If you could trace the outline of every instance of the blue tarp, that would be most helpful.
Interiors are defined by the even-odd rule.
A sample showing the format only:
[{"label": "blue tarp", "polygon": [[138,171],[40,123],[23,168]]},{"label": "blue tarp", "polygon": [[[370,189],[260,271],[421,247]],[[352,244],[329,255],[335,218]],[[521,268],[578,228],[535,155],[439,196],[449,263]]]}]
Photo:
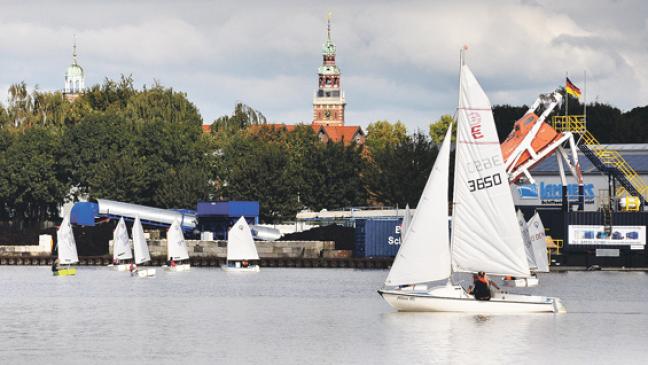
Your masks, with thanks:
[{"label": "blue tarp", "polygon": [[87,226],[95,226],[95,218],[98,214],[98,204],[91,202],[78,202],[73,205],[71,212],[70,220],[72,224],[82,225]]},{"label": "blue tarp", "polygon": [[258,201],[222,201],[220,202],[198,202],[196,212],[198,217],[228,217],[237,218],[242,216],[252,218],[258,217],[260,207]]}]

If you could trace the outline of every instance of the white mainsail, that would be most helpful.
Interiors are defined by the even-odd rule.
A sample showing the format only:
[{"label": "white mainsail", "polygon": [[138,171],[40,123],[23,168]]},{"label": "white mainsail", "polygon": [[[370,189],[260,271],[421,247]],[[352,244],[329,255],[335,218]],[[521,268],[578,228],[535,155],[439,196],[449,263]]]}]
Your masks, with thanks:
[{"label": "white mainsail", "polygon": [[547,253],[547,247],[545,229],[538,213],[536,212],[532,218],[527,223],[527,228],[530,236],[531,242],[533,248],[537,272],[549,272],[549,267]]},{"label": "white mainsail", "polygon": [[527,259],[528,264],[531,271],[536,271],[537,267],[534,252],[531,241],[531,237],[529,236],[529,232],[527,226],[523,213],[519,209],[516,214],[518,222],[522,236],[524,244],[525,252]]},{"label": "white mainsail", "polygon": [[449,277],[451,264],[450,258],[449,235],[447,222],[448,208],[448,188],[450,149],[452,126],[449,126],[448,130],[422,194],[411,223],[407,229],[405,238],[400,247],[387,278],[385,284],[391,286],[414,284],[445,279]]},{"label": "white mainsail", "polygon": [[504,167],[500,145],[492,113],[490,101],[467,65],[461,65],[457,128],[454,190],[452,254],[454,272],[471,272],[484,271],[491,274],[528,277],[530,273],[524,250],[520,229],[517,225],[513,201]]},{"label": "white mainsail", "polygon": [[227,257],[227,261],[254,260],[258,260],[259,258],[249,225],[247,223],[244,217],[241,217],[228,232]]},{"label": "white mainsail", "polygon": [[167,259],[184,260],[189,258],[186,243],[180,224],[178,220],[175,220],[167,232]]},{"label": "white mainsail", "polygon": [[132,235],[135,257],[135,263],[139,264],[147,262],[151,260],[149,252],[142,225],[139,216],[136,216],[135,221],[132,228]]},{"label": "white mainsail", "polygon": [[65,216],[57,232],[57,242],[59,263],[64,264],[72,264],[79,262],[78,258],[76,244],[72,228],[70,222],[70,217],[68,212]]},{"label": "white mainsail", "polygon": [[133,258],[131,245],[129,241],[129,238],[126,225],[124,220],[122,216],[119,221],[113,233],[113,260],[124,260]]}]

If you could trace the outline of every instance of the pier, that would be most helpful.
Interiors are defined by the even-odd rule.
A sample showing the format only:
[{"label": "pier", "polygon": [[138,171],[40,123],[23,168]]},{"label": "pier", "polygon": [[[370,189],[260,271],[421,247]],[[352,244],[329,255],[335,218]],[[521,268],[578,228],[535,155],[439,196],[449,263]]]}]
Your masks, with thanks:
[{"label": "pier", "polygon": [[[305,258],[303,257],[276,257],[272,258],[261,258],[259,262],[260,266],[265,267],[320,268],[343,268],[366,269],[385,269],[390,267],[393,259],[389,257],[371,258],[331,257]],[[23,266],[51,265],[54,259],[52,256],[2,256],[0,259],[0,266],[8,266],[25,265]],[[204,256],[200,257],[191,257],[189,261],[192,267],[218,267],[225,262],[225,258],[213,256]],[[106,256],[95,256],[79,257],[79,261],[78,266],[106,266],[112,263],[112,256],[104,255]],[[164,265],[166,261],[166,257],[154,256],[150,262],[142,266],[160,266]]]}]

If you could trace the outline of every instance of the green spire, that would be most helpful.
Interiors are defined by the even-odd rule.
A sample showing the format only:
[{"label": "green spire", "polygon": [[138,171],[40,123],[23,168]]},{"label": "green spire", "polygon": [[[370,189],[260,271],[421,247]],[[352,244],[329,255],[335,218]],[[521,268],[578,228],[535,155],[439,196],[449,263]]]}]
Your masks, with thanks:
[{"label": "green spire", "polygon": [[73,40],[73,64],[76,65],[77,65],[77,61],[76,40],[76,36],[74,33]]},{"label": "green spire", "polygon": [[336,51],[336,47],[331,38],[331,22],[332,14],[330,11],[327,16],[327,38],[323,46],[322,51],[323,55],[335,55]]}]

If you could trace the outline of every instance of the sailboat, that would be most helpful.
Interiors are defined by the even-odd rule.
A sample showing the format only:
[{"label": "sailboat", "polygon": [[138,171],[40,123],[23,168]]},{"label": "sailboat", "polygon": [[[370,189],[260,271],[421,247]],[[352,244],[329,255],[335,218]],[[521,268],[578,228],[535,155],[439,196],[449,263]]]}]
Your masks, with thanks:
[{"label": "sailboat", "polygon": [[260,268],[258,264],[252,264],[248,262],[252,260],[259,260],[259,258],[250,228],[244,217],[241,217],[228,232],[227,255],[226,263],[221,266],[224,271],[229,272],[259,272]]},{"label": "sailboat", "polygon": [[549,265],[547,251],[547,245],[545,229],[537,211],[534,215],[526,224],[534,254],[536,269],[537,272],[549,272]]},{"label": "sailboat", "polygon": [[[514,287],[536,287],[539,283],[539,279],[536,274],[539,272],[549,272],[545,239],[544,228],[537,212],[529,222],[526,222],[522,213],[519,209],[517,212],[517,219],[522,234],[526,256],[532,276],[525,278],[505,278],[503,282],[505,286]],[[531,230],[531,223],[533,226],[533,235],[536,240],[532,239]],[[540,233],[539,226],[542,231]]]},{"label": "sailboat", "polygon": [[[132,229],[133,244],[134,248],[135,262],[136,265],[140,265],[147,262],[151,260],[149,252],[142,225],[139,216],[136,216]],[[139,277],[150,277],[155,276],[156,271],[155,268],[143,269],[138,266],[135,271]]]},{"label": "sailboat", "polygon": [[107,265],[118,271],[128,271],[131,263],[125,263],[126,260],[132,260],[133,258],[132,248],[130,243],[126,225],[122,216],[113,232],[113,264]]},{"label": "sailboat", "polygon": [[495,276],[512,276],[527,278],[530,274],[519,227],[516,222],[512,196],[507,181],[490,102],[468,66],[462,62],[460,76],[460,86],[457,122],[452,228],[452,242],[447,228],[449,163],[452,125],[449,127],[409,228],[382,289],[377,290],[390,305],[400,311],[426,311],[494,313],[554,312],[565,311],[559,299],[551,297],[501,293],[496,293],[487,301],[477,300],[460,285],[453,284],[452,272],[474,273],[482,271]]},{"label": "sailboat", "polygon": [[56,271],[52,271],[54,276],[71,276],[76,275],[76,268],[70,266],[71,264],[78,263],[78,257],[75,239],[70,222],[70,218],[69,214],[66,214],[57,232],[57,244],[59,265],[67,265],[67,267],[59,267]]},{"label": "sailboat", "polygon": [[[165,271],[173,272],[190,271],[190,265],[188,261],[189,257],[186,244],[183,233],[178,220],[175,220],[167,232],[167,261],[174,263],[171,265],[164,265],[163,267]],[[184,260],[188,260],[185,263]]]}]

